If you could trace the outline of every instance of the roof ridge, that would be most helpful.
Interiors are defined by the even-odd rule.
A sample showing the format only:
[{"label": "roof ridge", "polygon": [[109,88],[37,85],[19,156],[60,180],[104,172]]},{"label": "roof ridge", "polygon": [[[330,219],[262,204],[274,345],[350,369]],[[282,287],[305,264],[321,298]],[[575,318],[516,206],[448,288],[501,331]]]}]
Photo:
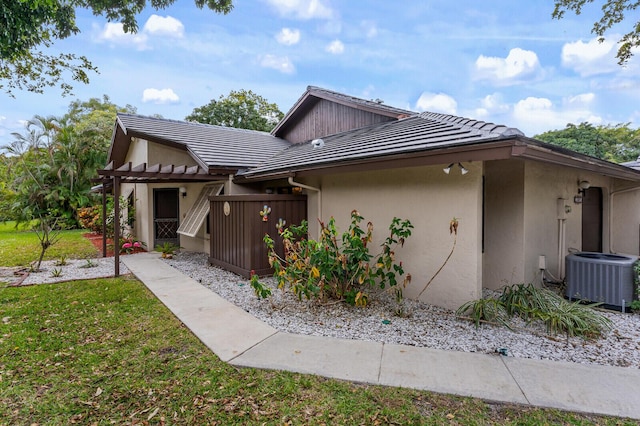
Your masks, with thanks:
[{"label": "roof ridge", "polygon": [[380,107],[391,110],[395,110],[401,112],[412,115],[417,113],[412,111],[386,104],[380,99],[372,100],[363,98],[324,88],[318,86],[309,85],[307,88],[307,92],[311,94],[314,92],[322,92],[343,98],[348,99],[356,103],[363,103],[372,106],[376,107]]},{"label": "roof ridge", "polygon": [[456,125],[462,128],[466,128],[473,131],[489,135],[490,134],[496,134],[502,137],[525,136],[523,132],[517,128],[493,123],[449,114],[430,112],[429,111],[418,114],[419,117],[425,119],[429,119],[445,123]]},{"label": "roof ridge", "polygon": [[267,135],[271,134],[268,132],[248,129],[244,129],[227,126],[207,124],[208,123],[201,123],[193,121],[182,120],[159,117],[148,116],[139,114],[123,113],[117,113],[117,117],[124,116],[133,117],[137,118],[167,122],[174,123],[178,123],[187,125],[198,126],[227,130],[250,133],[255,133]]}]

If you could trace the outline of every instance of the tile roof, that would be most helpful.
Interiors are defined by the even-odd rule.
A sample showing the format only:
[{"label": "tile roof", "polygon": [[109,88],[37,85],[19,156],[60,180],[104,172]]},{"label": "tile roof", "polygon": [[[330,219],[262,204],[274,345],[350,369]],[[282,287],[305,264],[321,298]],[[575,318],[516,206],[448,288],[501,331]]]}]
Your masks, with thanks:
[{"label": "tile roof", "polygon": [[266,132],[241,129],[183,121],[163,119],[130,114],[118,114],[117,119],[123,129],[127,135],[150,140],[171,142],[176,144],[183,145],[204,164],[212,167],[245,168],[260,164],[272,157],[276,153],[289,146],[289,143]]},{"label": "tile roof", "polygon": [[640,157],[636,158],[638,159],[632,161],[621,163],[621,165],[628,167],[629,167],[636,170],[640,170]]},{"label": "tile roof", "polygon": [[308,86],[307,90],[310,94],[327,99],[331,99],[337,101],[343,101],[350,104],[373,108],[381,112],[387,112],[395,116],[414,115],[416,112],[398,108],[384,104],[382,100],[367,100],[322,88],[314,86]]},{"label": "tile roof", "polygon": [[423,151],[439,148],[472,144],[524,136],[522,132],[517,129],[485,122],[436,113],[421,113],[401,120],[377,124],[354,130],[324,137],[324,146],[315,148],[311,142],[293,145],[260,165],[242,173],[247,177],[282,171],[286,171],[354,160]]}]

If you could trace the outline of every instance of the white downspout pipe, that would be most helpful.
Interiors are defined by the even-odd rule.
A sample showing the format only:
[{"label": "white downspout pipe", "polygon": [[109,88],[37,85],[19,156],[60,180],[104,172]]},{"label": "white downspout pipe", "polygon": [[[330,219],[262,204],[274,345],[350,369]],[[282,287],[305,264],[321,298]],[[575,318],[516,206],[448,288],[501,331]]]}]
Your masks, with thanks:
[{"label": "white downspout pipe", "polygon": [[[291,186],[298,187],[307,190],[311,191],[316,192],[318,197],[317,200],[317,216],[318,220],[322,220],[322,192],[320,188],[315,187],[307,185],[294,181],[294,177],[289,177],[288,182]],[[318,237],[320,234],[320,230],[318,230]]]},{"label": "white downspout pipe", "polygon": [[632,192],[640,190],[640,187],[631,187],[633,188],[628,188],[620,190],[614,191],[609,192],[609,253],[617,253],[614,251],[613,236],[613,204],[614,196],[623,193]]}]

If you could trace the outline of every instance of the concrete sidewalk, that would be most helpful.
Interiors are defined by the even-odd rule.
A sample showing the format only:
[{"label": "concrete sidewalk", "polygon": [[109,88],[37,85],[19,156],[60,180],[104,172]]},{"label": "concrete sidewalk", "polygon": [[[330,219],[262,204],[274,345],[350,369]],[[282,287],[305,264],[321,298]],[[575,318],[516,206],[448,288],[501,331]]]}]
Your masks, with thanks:
[{"label": "concrete sidewalk", "polygon": [[140,280],[208,347],[224,361],[237,366],[285,370],[365,383],[405,387],[480,398],[489,400],[640,419],[640,370],[636,369],[517,358],[483,354],[446,351],[383,343],[291,334],[277,331],[163,262],[157,253],[144,253],[120,258],[130,270]]}]

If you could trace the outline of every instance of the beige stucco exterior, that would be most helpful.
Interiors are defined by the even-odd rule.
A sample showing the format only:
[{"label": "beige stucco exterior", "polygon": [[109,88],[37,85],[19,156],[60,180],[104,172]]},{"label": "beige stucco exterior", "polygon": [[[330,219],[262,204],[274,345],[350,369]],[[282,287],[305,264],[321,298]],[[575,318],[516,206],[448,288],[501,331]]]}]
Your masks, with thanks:
[{"label": "beige stucco exterior", "polygon": [[413,278],[412,283],[405,291],[405,297],[415,297],[438,269],[450,251],[453,239],[449,234],[448,223],[455,216],[460,223],[457,245],[449,262],[420,299],[445,307],[456,308],[466,301],[480,297],[482,287],[497,289],[507,284],[524,283],[541,284],[540,256],[544,256],[548,277],[564,278],[564,258],[572,251],[582,251],[582,205],[573,198],[578,195],[578,182],[584,180],[602,190],[603,251],[608,251],[612,240],[618,253],[637,254],[640,219],[640,190],[625,189],[624,182],[592,172],[534,161],[512,159],[465,164],[470,172],[463,176],[454,168],[448,176],[441,171],[445,165],[329,175],[295,180],[301,183],[321,189],[320,193],[307,189],[310,235],[318,236],[317,216],[325,220],[334,215],[341,230],[347,229],[350,211],[355,208],[376,226],[376,245],[386,237],[386,228],[394,216],[411,220],[415,228],[404,248],[398,249],[398,257]]},{"label": "beige stucco exterior", "polygon": [[[308,180],[300,179],[301,183],[321,188],[321,209],[323,220],[335,217],[339,230],[347,230],[351,211],[356,208],[366,220],[374,224],[374,244],[370,247],[379,247],[388,234],[388,227],[394,217],[409,219],[414,226],[413,233],[402,248],[396,250],[397,259],[402,261],[404,268],[412,277],[412,282],[404,292],[406,297],[415,298],[445,261],[453,246],[454,236],[449,234],[449,221],[455,217],[459,219],[459,232],[455,250],[449,262],[424,293],[421,299],[454,309],[465,301],[480,297],[482,277],[481,231],[482,181],[482,163],[464,164],[471,172],[463,176],[455,169],[448,175],[444,174],[441,166],[421,167],[330,175]],[[309,198],[308,213],[310,223],[315,225],[310,234],[317,234],[318,194],[313,191],[306,191]]]},{"label": "beige stucco exterior", "polygon": [[[574,201],[580,180],[588,180],[591,186],[601,188],[603,196],[603,250],[638,255],[640,224],[640,192],[631,183],[574,168],[528,160],[511,159],[463,164],[470,172],[463,176],[456,166],[449,175],[442,172],[443,165],[318,175],[309,177],[297,177],[290,183],[306,185],[310,236],[318,237],[318,218],[326,222],[333,215],[340,230],[348,229],[351,210],[356,209],[375,226],[373,247],[378,247],[387,235],[389,224],[394,216],[410,220],[414,226],[413,234],[397,252],[397,258],[412,277],[412,282],[404,291],[405,297],[415,298],[438,270],[450,253],[455,238],[449,232],[449,222],[454,217],[459,220],[459,230],[453,255],[422,296],[422,300],[449,308],[458,308],[463,302],[481,297],[483,287],[497,289],[507,284],[527,282],[541,283],[539,260],[544,255],[547,271],[558,278],[564,278],[564,258],[571,250],[582,250],[582,205]],[[151,249],[154,243],[153,207],[154,189],[185,187],[187,196],[179,196],[179,216],[182,221],[206,183],[174,183],[122,184],[122,194],[132,190],[136,204],[136,221],[132,232]],[[133,163],[195,165],[195,161],[184,151],[134,138],[126,160]],[[225,195],[237,195],[259,192],[288,185],[285,180],[238,186],[231,176],[223,182]],[[210,236],[202,225],[195,237],[180,235],[180,245],[187,251],[210,252]]]},{"label": "beige stucco exterior", "polygon": [[[496,289],[506,284],[529,282],[540,284],[541,280],[539,258],[544,255],[547,271],[559,279],[564,278],[564,258],[572,251],[582,251],[582,204],[575,202],[574,198],[578,193],[578,182],[585,180],[593,187],[602,188],[603,251],[609,251],[609,233],[612,211],[609,201],[614,179],[598,174],[571,168],[531,161],[514,160],[488,161],[485,167],[485,243],[483,285],[488,288]],[[639,204],[627,205],[617,200],[612,213],[626,222],[640,223],[638,213]],[[614,228],[614,235],[627,245],[633,237]]]},{"label": "beige stucco exterior", "polygon": [[[165,188],[186,189],[186,196],[179,195],[179,219],[183,220],[192,205],[193,205],[205,184],[200,182],[194,183],[183,182],[177,183],[171,182],[169,183],[126,183],[122,185],[121,193],[125,194],[132,190],[136,209],[136,220],[132,231],[138,240],[143,241],[150,250],[154,248],[154,224],[153,219],[154,189]],[[129,149],[126,161],[130,161],[134,166],[145,162],[149,165],[158,164],[172,164],[192,166],[197,164],[190,155],[184,151],[144,140],[134,138]],[[202,225],[194,237],[180,235],[180,246],[186,250],[201,252],[209,252],[210,247],[209,242],[210,235],[206,233],[206,226]],[[231,181],[224,181],[225,186],[234,185]],[[215,182],[206,182],[210,184]]]}]

